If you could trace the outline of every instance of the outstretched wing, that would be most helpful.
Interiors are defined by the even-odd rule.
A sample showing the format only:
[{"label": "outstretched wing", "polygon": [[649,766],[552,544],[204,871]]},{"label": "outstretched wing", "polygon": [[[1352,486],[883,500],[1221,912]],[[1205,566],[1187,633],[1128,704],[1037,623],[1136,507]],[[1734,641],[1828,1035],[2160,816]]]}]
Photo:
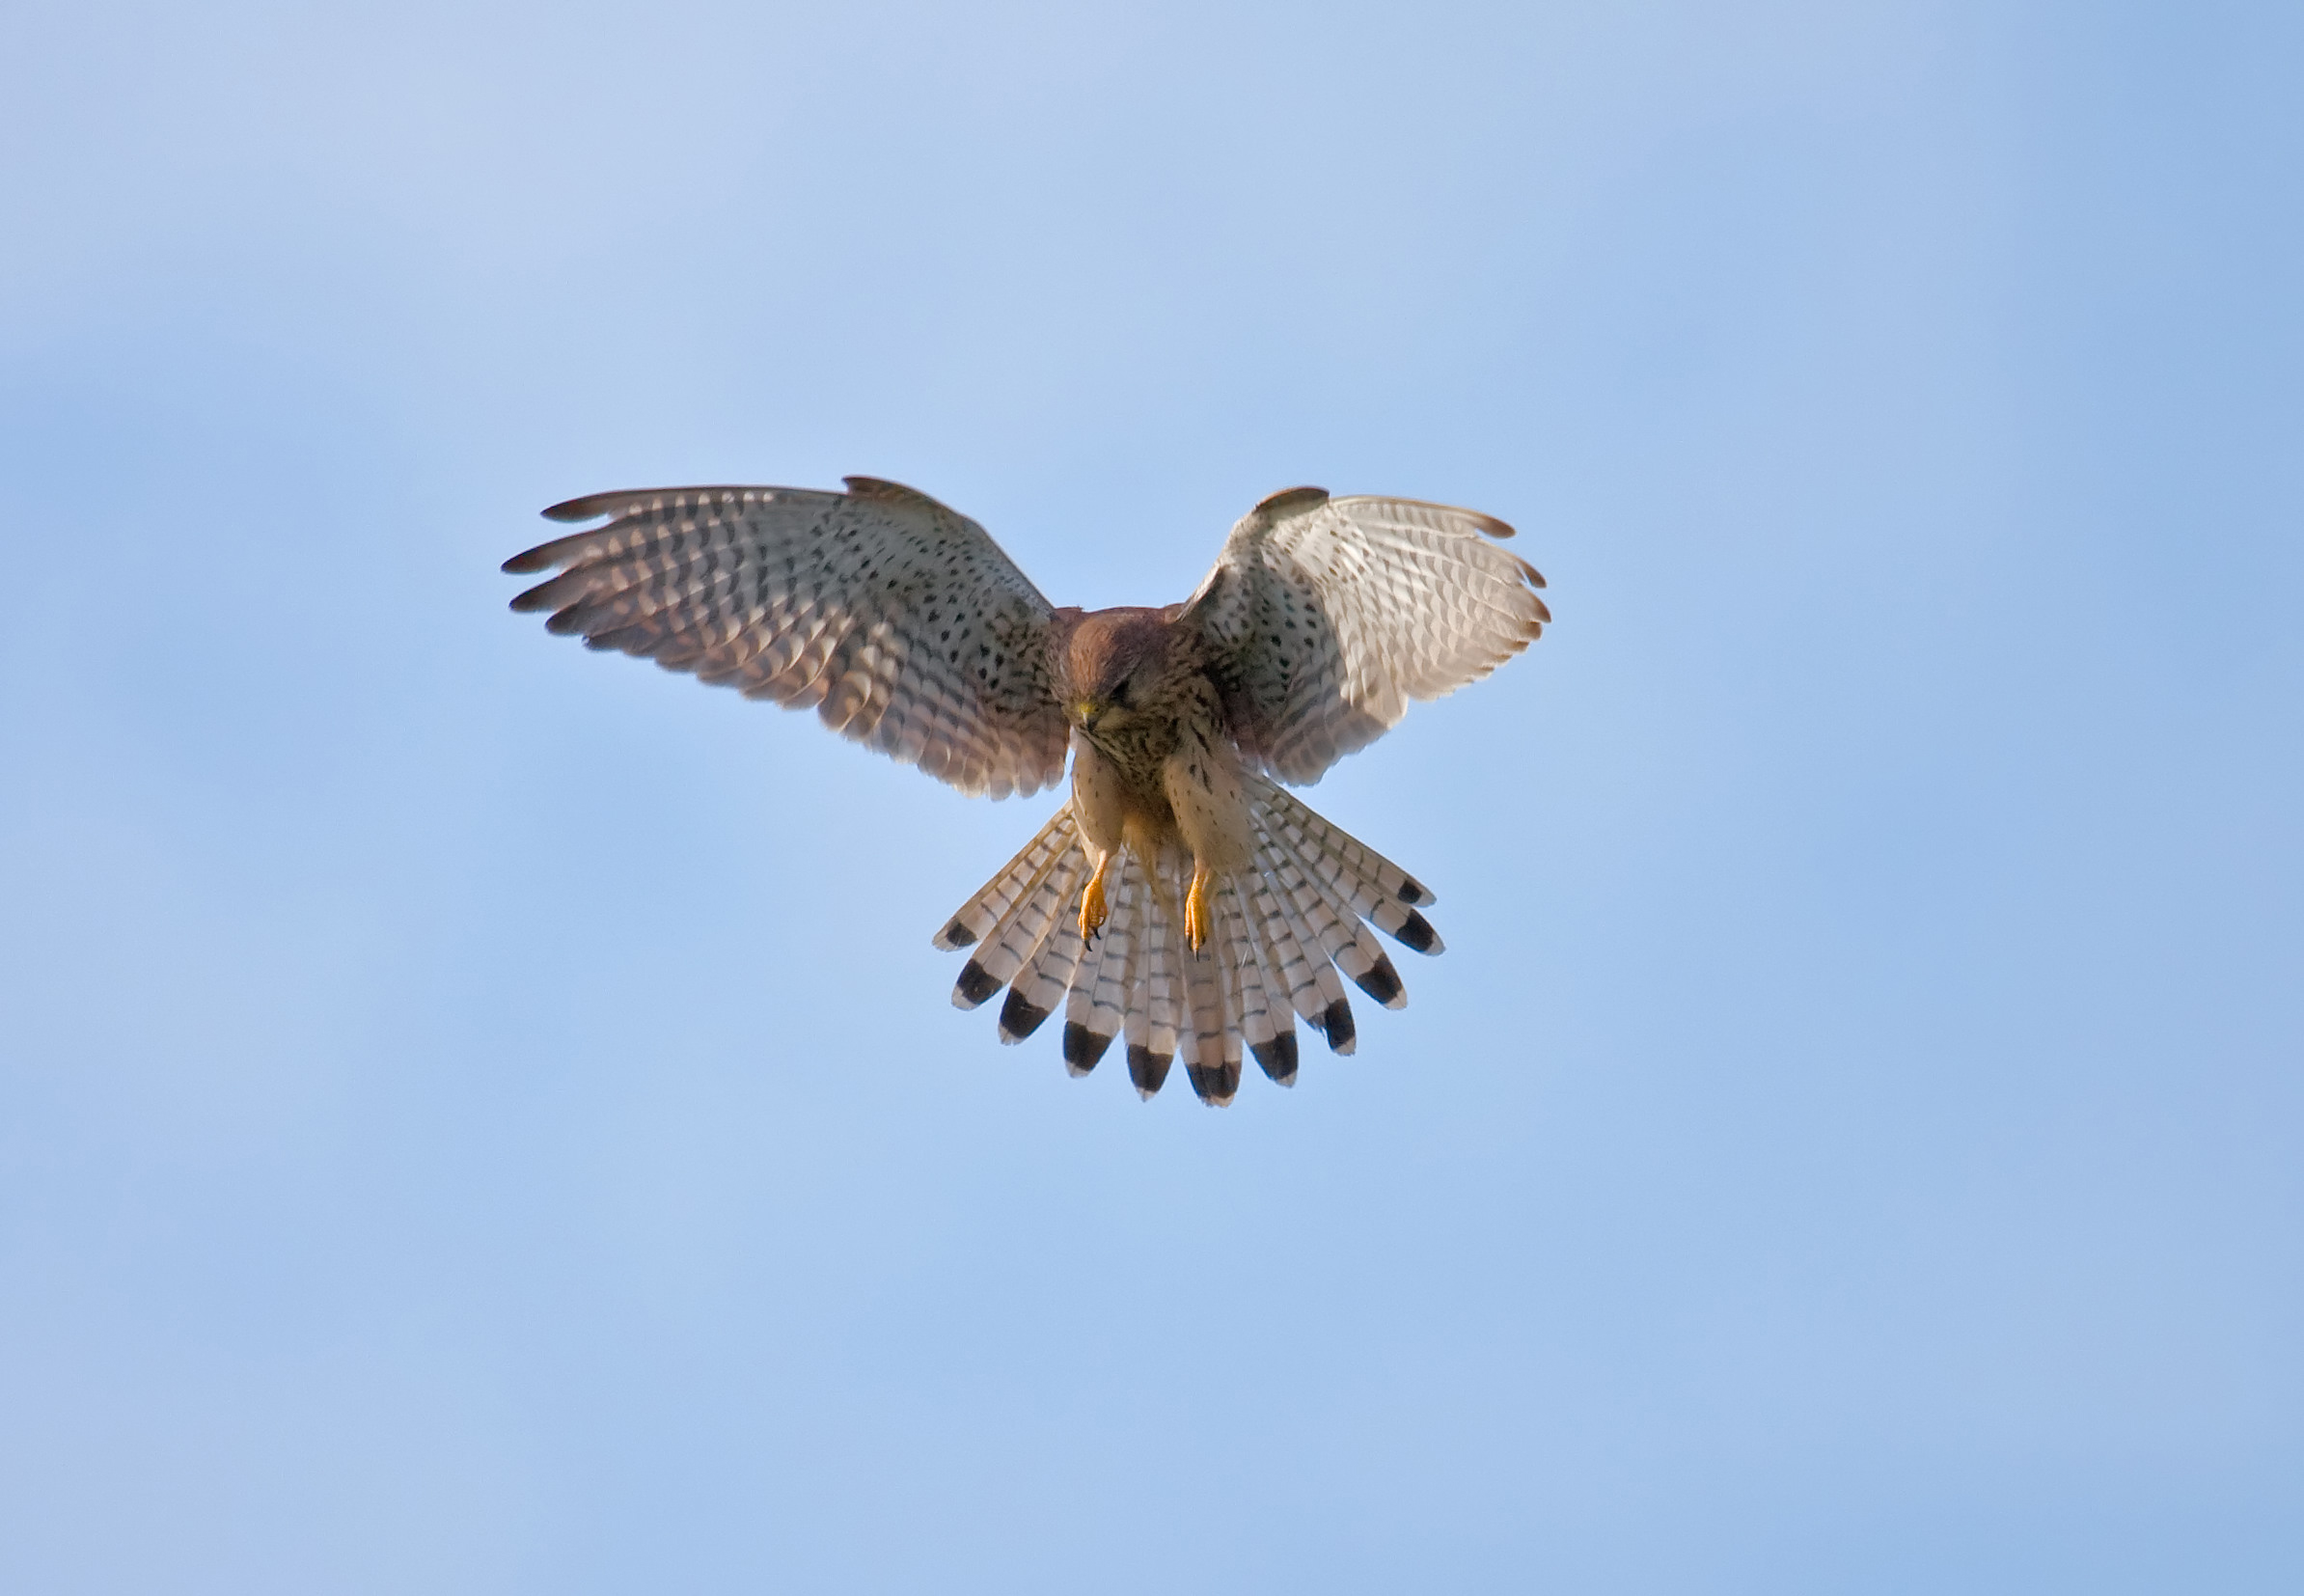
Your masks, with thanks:
[{"label": "outstretched wing", "polygon": [[1437,698],[1486,675],[1538,636],[1550,616],[1534,590],[1545,585],[1535,568],[1489,540],[1513,536],[1509,525],[1476,512],[1407,500],[1362,497],[1333,499],[1318,488],[1298,488],[1269,497],[1233,527],[1213,569],[1186,607],[1182,618],[1205,640],[1234,737],[1244,754],[1285,782],[1315,782],[1336,759],[1370,743],[1404,717],[1409,701]]},{"label": "outstretched wing", "polygon": [[795,708],[815,706],[826,725],[971,793],[1031,792],[1054,783],[1063,771],[1069,730],[1048,689],[1043,642],[1052,606],[976,523],[919,492],[891,483],[851,476],[846,493],[767,487],[697,487],[604,493],[553,506],[544,515],[572,523],[609,516],[607,524],[542,544],[505,563],[507,573],[561,572],[513,599],[514,611],[550,611],[549,628]]}]

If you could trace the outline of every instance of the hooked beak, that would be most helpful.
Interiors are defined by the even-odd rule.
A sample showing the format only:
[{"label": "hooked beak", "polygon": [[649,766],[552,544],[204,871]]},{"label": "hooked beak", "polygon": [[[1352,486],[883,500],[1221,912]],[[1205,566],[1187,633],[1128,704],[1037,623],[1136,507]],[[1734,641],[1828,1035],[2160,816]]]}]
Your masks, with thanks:
[{"label": "hooked beak", "polygon": [[1083,699],[1074,702],[1071,707],[1074,719],[1083,731],[1092,731],[1096,724],[1106,711],[1106,706],[1091,700]]}]

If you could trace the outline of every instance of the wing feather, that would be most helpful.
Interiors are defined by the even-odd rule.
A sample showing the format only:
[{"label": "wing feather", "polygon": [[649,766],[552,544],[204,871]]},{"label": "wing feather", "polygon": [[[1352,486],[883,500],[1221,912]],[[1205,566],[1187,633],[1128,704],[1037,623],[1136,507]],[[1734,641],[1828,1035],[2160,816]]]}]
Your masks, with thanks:
[{"label": "wing feather", "polygon": [[1243,753],[1283,781],[1307,783],[1399,722],[1411,701],[1435,699],[1486,675],[1538,636],[1550,616],[1536,592],[1544,583],[1534,567],[1495,544],[1513,530],[1492,516],[1417,501],[1366,497],[1332,499],[1320,489],[1299,488],[1269,497],[1232,529],[1215,566],[1185,608],[1183,619],[1199,629],[1224,698],[1228,725]]},{"label": "wing feather", "polygon": [[850,477],[846,493],[769,487],[693,487],[608,493],[566,502],[544,512],[562,522],[608,518],[604,525],[545,542],[505,563],[507,573],[558,572],[513,599],[514,610],[548,612],[548,628],[795,708],[815,707],[828,727],[972,793],[1031,792],[1056,782],[1064,766],[1069,731],[1050,693],[1043,642],[1052,606],[977,524],[915,490],[871,479]]}]

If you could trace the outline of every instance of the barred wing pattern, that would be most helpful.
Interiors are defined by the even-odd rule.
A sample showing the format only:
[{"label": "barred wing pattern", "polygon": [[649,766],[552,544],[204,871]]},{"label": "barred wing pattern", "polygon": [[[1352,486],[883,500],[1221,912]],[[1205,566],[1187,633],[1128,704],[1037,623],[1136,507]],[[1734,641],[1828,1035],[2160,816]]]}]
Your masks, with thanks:
[{"label": "barred wing pattern", "polygon": [[1052,606],[978,524],[914,489],[851,476],[846,494],[774,487],[699,487],[612,492],[565,502],[543,513],[572,523],[609,516],[608,524],[539,545],[505,563],[508,573],[561,572],[518,596],[514,610],[551,612],[549,628],[795,708],[815,707],[826,725],[972,794],[1029,793],[1054,784],[1063,773],[1069,730],[1049,691],[1043,643]]},{"label": "barred wing pattern", "polygon": [[1200,630],[1224,697],[1231,732],[1245,756],[1283,781],[1307,784],[1399,722],[1411,700],[1431,700],[1485,676],[1538,637],[1550,616],[1535,591],[1545,584],[1535,568],[1489,540],[1513,536],[1509,525],[1476,512],[1407,500],[1367,497],[1332,499],[1321,489],[1299,487],[1268,498],[1233,528],[1218,560],[1180,618]]}]

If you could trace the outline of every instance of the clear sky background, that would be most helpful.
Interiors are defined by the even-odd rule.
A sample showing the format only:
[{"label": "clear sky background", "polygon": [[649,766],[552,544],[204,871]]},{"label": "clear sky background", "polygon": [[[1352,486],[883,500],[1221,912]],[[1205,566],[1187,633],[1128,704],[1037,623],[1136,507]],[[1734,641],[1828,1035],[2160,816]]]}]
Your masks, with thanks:
[{"label": "clear sky background", "polygon": [[[17,0],[0,14],[0,462],[9,612],[0,661],[0,1587],[29,1592],[1223,1591],[2282,1592],[2304,1588],[2304,13],[2290,5],[831,6],[120,5]],[[775,709],[545,636],[496,564],[547,532],[535,509],[585,490],[710,481],[828,485],[851,471],[908,481],[981,519],[1057,603],[1179,599],[1248,504],[1295,482],[1462,502],[1516,522],[1559,620],[1528,655],[1342,765],[1307,797],[1436,887],[1445,957],[1401,956],[1409,1008],[1361,1007],[1361,1050],[1210,1113],[1177,1084],[1145,1106],[1113,1065],[1067,1081],[1051,1032],[1005,1051],[927,938],[1055,802],[973,803]]]}]

